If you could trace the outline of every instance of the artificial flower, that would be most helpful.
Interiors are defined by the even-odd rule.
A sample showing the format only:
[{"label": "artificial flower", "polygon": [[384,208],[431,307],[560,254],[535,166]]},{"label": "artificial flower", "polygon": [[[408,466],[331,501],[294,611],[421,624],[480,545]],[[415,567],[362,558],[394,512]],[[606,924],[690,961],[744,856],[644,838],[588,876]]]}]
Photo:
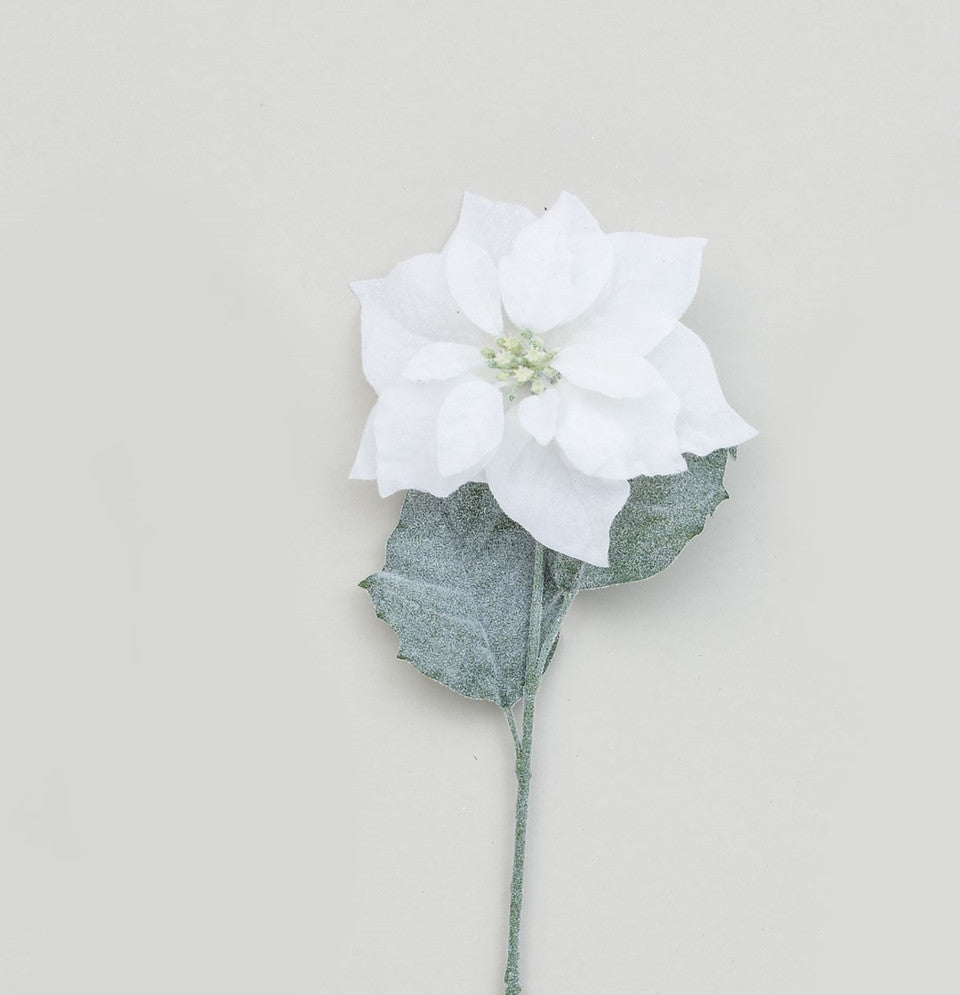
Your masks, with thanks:
[{"label": "artificial flower", "polygon": [[503,511],[547,547],[599,566],[607,566],[610,526],[629,496],[631,478],[687,472],[683,453],[701,455],[740,444],[756,433],[724,399],[707,346],[680,320],[696,292],[704,240],[633,233],[605,234],[581,201],[566,192],[539,218],[523,206],[495,202],[467,193],[455,231],[440,254],[422,254],[397,265],[387,277],[351,284],[361,302],[362,369],[378,396],[365,428],[351,477],[376,480],[383,496],[411,487],[444,498],[468,481],[486,482]]}]

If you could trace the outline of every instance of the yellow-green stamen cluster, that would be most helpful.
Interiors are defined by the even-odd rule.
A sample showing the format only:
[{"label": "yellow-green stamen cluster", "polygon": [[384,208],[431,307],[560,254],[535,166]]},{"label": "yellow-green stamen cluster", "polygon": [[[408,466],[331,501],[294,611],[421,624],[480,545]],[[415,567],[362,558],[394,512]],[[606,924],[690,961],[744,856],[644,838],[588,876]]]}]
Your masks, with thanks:
[{"label": "yellow-green stamen cluster", "polygon": [[484,348],[482,352],[488,366],[497,371],[497,380],[511,386],[509,401],[515,400],[517,386],[527,387],[533,395],[538,395],[560,378],[559,372],[550,365],[558,351],[548,351],[542,339],[529,330],[497,338],[497,348]]}]

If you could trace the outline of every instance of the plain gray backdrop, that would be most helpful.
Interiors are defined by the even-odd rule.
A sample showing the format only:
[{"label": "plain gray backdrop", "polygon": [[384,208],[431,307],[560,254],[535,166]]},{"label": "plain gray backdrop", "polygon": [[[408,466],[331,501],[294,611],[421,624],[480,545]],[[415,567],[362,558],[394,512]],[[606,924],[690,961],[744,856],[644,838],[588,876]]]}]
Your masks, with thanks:
[{"label": "plain gray backdrop", "polygon": [[581,596],[539,700],[524,940],[524,990],[532,995],[829,995],[958,991],[955,615],[958,148],[958,8],[948,1],[489,2],[0,2],[0,276],[3,614],[0,668],[0,990],[6,995],[487,995],[501,991],[514,790],[507,728],[494,706],[460,699],[395,659],[396,641],[355,583],[378,567],[400,503],[346,477],[373,394],[360,375],[358,307],[346,284],[444,244],[465,189],[542,210],[565,188],[584,199],[605,229],[708,237],[701,287],[687,320],[709,343],[730,402],[761,431],[728,472],[729,500],[668,571],[642,584]]}]

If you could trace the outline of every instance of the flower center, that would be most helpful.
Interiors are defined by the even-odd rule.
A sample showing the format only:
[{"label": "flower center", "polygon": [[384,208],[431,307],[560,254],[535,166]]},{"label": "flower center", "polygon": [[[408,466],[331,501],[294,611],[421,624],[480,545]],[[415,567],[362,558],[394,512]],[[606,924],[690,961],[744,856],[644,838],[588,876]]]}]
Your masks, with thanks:
[{"label": "flower center", "polygon": [[509,401],[515,400],[518,388],[524,387],[537,396],[560,378],[560,373],[550,364],[560,350],[548,351],[542,339],[529,330],[523,330],[518,333],[497,338],[497,348],[485,348],[481,351],[489,367],[497,371],[497,378],[499,382],[510,387]]}]

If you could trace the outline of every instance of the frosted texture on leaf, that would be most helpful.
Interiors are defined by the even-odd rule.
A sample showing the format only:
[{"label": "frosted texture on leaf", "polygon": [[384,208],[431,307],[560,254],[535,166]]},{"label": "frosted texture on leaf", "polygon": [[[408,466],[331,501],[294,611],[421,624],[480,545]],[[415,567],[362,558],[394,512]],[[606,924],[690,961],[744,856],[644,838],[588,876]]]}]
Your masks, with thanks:
[{"label": "frosted texture on leaf", "polygon": [[552,577],[560,586],[569,589],[575,576],[577,589],[585,590],[644,579],[658,573],[670,564],[689,539],[701,532],[707,519],[728,495],[723,486],[723,475],[730,450],[721,449],[702,457],[686,455],[687,472],[665,476],[637,477],[630,482],[631,494],[626,504],[615,519],[611,529],[609,567],[602,568],[580,562],[557,552],[550,556]]},{"label": "frosted texture on leaf", "polygon": [[[371,595],[377,615],[393,626],[400,639],[399,657],[410,661],[420,672],[466,696],[510,706],[522,697],[535,542],[529,533],[503,513],[485,484],[467,483],[445,499],[414,490],[408,491],[397,527],[387,542],[385,568],[360,583]],[[690,538],[701,532],[708,517],[727,496],[722,481],[729,450],[723,448],[703,457],[686,455],[687,472],[667,476],[639,477],[630,482],[630,498],[613,522],[610,538],[610,566],[603,569],[548,549],[544,591],[543,632],[559,631],[559,622],[578,591],[644,579],[667,567]]]},{"label": "frosted texture on leaf", "polygon": [[[485,484],[466,484],[445,500],[419,491],[408,491],[397,527],[387,542],[385,567],[360,584],[370,593],[377,614],[394,628],[400,638],[399,658],[410,660],[423,674],[466,696],[511,706],[522,696],[535,544],[531,536],[501,511]],[[568,605],[548,573],[545,579],[543,628],[545,632]]]}]

